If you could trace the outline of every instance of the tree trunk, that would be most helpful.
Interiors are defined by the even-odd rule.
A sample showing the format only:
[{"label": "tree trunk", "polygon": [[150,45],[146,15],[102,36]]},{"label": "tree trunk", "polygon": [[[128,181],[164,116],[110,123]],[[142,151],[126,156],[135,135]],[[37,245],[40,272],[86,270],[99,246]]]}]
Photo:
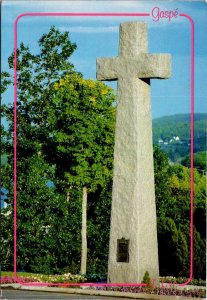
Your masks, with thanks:
[{"label": "tree trunk", "polygon": [[87,188],[85,187],[83,187],[83,192],[82,209],[82,231],[81,229],[82,243],[81,260],[81,274],[86,274],[87,260]]},{"label": "tree trunk", "polygon": [[69,187],[67,191],[66,201],[69,203],[70,198],[70,194]]}]

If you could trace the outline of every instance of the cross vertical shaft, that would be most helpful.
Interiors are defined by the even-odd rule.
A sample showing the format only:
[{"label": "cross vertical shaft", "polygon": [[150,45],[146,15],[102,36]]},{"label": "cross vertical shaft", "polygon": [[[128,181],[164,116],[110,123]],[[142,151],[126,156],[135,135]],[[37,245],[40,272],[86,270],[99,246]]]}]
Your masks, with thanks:
[{"label": "cross vertical shaft", "polygon": [[[114,157],[114,168],[111,217],[108,274],[108,281],[115,283],[131,282],[136,283],[141,282],[145,272],[148,271],[151,277],[158,280],[159,273],[155,198],[154,183],[151,106],[150,101],[150,78],[166,78],[170,76],[170,55],[164,54],[151,54],[147,53],[147,28],[145,23],[131,22],[133,23],[123,23],[120,27],[120,37],[119,56],[114,58],[102,58],[97,60],[97,80],[118,80],[118,104],[117,108],[115,142]],[[127,244],[123,247],[123,241]]]}]

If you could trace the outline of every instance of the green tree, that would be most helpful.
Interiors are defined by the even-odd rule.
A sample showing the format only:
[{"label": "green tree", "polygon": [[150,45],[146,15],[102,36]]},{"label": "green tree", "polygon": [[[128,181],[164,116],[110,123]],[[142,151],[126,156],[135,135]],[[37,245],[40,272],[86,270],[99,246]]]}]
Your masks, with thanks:
[{"label": "green tree", "polygon": [[[86,232],[87,193],[95,193],[98,189],[103,189],[112,178],[113,152],[115,117],[114,96],[111,89],[101,83],[83,79],[81,75],[77,74],[66,75],[65,80],[61,79],[59,83],[54,83],[54,89],[58,92],[54,94],[54,102],[56,106],[51,113],[56,115],[52,120],[50,132],[52,133],[53,138],[52,142],[55,149],[51,147],[49,140],[45,153],[49,153],[49,149],[53,151],[52,155],[48,156],[49,159],[57,157],[65,164],[58,167],[58,173],[66,189],[66,197],[69,198],[70,191],[75,186],[83,190],[83,199],[82,203],[83,213],[82,217],[84,226],[82,228],[82,265],[81,269],[82,273],[86,272],[87,241]],[[61,110],[61,114],[57,114],[57,107]]]},{"label": "green tree", "polygon": [[[29,48],[22,44],[18,50],[18,149],[17,153],[18,165],[18,251],[19,255],[18,268],[43,272],[51,272],[67,270],[78,272],[80,263],[81,227],[81,195],[84,188],[88,193],[99,195],[111,180],[112,174],[113,147],[115,109],[114,103],[115,99],[112,90],[103,84],[92,80],[84,80],[81,74],[75,71],[68,59],[75,49],[76,45],[70,42],[68,33],[61,33],[53,27],[39,41],[40,53],[36,55],[31,54]],[[3,185],[9,190],[8,202],[12,203],[13,181],[13,166],[12,143],[13,125],[9,122],[9,129],[5,134],[5,148],[8,155],[8,161],[3,170]],[[8,121],[12,121],[13,115],[13,107],[4,105],[3,114]],[[10,68],[12,68],[13,55],[9,59]],[[34,251],[30,252],[31,245],[35,245]],[[101,240],[103,248],[107,240]]]},{"label": "green tree", "polygon": [[[170,166],[166,155],[159,148],[155,148],[154,153],[155,182],[156,200],[157,210],[158,232],[159,257],[160,271],[161,275],[189,276],[189,269],[190,263],[189,259],[190,255],[189,251],[190,247],[190,171],[188,168],[178,165]],[[206,217],[205,208],[206,191],[205,184],[205,178],[194,169],[194,274],[195,278],[204,278],[205,274],[205,221]]]},{"label": "green tree", "polygon": [[[41,150],[41,146],[48,131],[48,127],[45,121],[50,112],[49,107],[51,101],[52,93],[51,87],[53,83],[61,78],[65,77],[66,73],[74,72],[74,67],[68,60],[71,55],[76,49],[76,45],[70,42],[69,32],[61,33],[52,26],[49,32],[41,37],[38,42],[40,50],[40,53],[36,55],[31,54],[29,47],[21,43],[20,47],[17,51],[18,100],[18,156],[21,157],[26,155],[31,156],[31,153],[36,153]],[[2,106],[3,113],[7,119],[7,121],[13,121],[13,106],[8,107]],[[10,69],[13,69],[13,63],[14,55],[11,55],[8,60]],[[14,130],[10,125],[10,132]]]},{"label": "green tree", "polygon": [[[48,108],[52,94],[51,85],[62,77],[67,73],[74,72],[73,66],[68,59],[76,48],[76,45],[70,42],[69,37],[69,33],[61,33],[52,26],[48,34],[44,34],[39,41],[40,53],[36,55],[31,54],[29,47],[21,43],[17,53],[18,97],[18,125],[17,129],[18,135],[17,162],[18,160],[18,238],[18,250],[21,255],[18,264],[18,269],[26,266],[30,269],[31,262],[29,258],[38,260],[41,256],[42,246],[36,242],[41,237],[37,234],[35,243],[39,245],[36,250],[37,258],[33,255],[26,252],[31,250],[27,247],[34,237],[30,232],[33,228],[33,224],[30,222],[32,217],[36,218],[35,225],[39,223],[39,227],[45,226],[41,220],[46,220],[37,208],[42,206],[41,197],[43,197],[48,206],[52,207],[54,199],[59,198],[57,210],[61,207],[61,195],[52,193],[50,189],[46,186],[46,181],[43,174],[47,174],[48,169],[55,169],[55,165],[49,165],[41,156],[41,148],[48,130],[47,125],[44,121],[46,117],[49,113]],[[13,105],[2,105],[2,116],[8,121],[8,130],[4,131],[2,135],[2,144],[8,160],[6,165],[2,167],[2,181],[3,185],[9,192],[7,201],[11,204],[13,200],[13,145],[12,141],[13,135]],[[7,73],[3,73],[1,89],[4,91],[12,80]],[[13,63],[14,55],[12,54],[8,60],[10,69],[13,69]],[[22,244],[21,240],[23,235],[27,235]],[[30,170],[33,177],[28,174],[26,170]],[[9,223],[12,216],[11,214],[7,221]],[[32,168],[40,173],[32,172]],[[37,264],[36,268],[41,265]],[[27,231],[24,227],[27,226]],[[35,193],[33,190],[35,186]]]},{"label": "green tree", "polygon": [[[197,170],[194,170],[194,248],[195,252],[194,261],[194,274],[195,278],[204,278],[205,274],[205,226],[206,214],[205,210],[206,196],[206,190],[205,177],[199,174]],[[173,217],[176,222],[177,226],[182,232],[184,235],[189,250],[190,248],[190,235],[189,231],[190,213],[190,169],[182,166],[173,166],[173,174],[171,178],[170,185],[170,189],[172,194],[176,201],[176,209],[175,213]],[[189,265],[189,257],[186,263],[186,269]],[[187,274],[189,277],[189,270]]]},{"label": "green tree", "polygon": [[[171,174],[171,168],[169,164],[169,160],[167,154],[163,153],[161,149],[157,146],[154,146],[154,165],[155,187],[155,192],[156,204],[157,216],[158,218],[167,212],[169,208],[169,202],[173,202],[173,200],[170,193],[169,186],[169,182]],[[172,209],[174,209],[173,206]]]},{"label": "green tree", "polygon": [[[205,172],[206,170],[206,152],[204,151],[200,152],[198,152],[194,154],[194,168],[195,168],[201,173]],[[190,156],[186,156],[181,162],[182,165],[188,167],[190,167]]]}]

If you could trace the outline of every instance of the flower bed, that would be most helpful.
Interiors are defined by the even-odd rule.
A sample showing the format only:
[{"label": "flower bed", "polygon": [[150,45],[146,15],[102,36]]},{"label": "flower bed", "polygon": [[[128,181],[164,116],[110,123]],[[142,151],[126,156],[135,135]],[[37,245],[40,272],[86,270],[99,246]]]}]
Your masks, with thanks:
[{"label": "flower bed", "polygon": [[143,293],[161,295],[165,295],[182,296],[189,297],[206,298],[206,290],[204,289],[188,289],[190,290],[184,289],[168,288],[164,288],[154,287],[156,288],[144,287],[140,286],[134,287],[129,287],[123,286],[125,287],[96,287],[96,290],[111,291],[127,292],[136,293]]},{"label": "flower bed", "polygon": [[[176,277],[178,278],[171,276],[167,276],[165,277],[160,277],[160,283],[170,283],[181,284],[187,282],[188,279],[184,277]],[[206,281],[201,279],[192,279],[189,284],[190,285],[202,286],[206,286]]]},{"label": "flower bed", "polygon": [[1,279],[1,284],[5,284],[16,283],[21,282],[26,283],[30,282],[34,282],[36,281],[29,277],[17,277],[15,280],[13,276],[2,276]]},{"label": "flower bed", "polygon": [[[181,283],[185,283],[187,279],[183,278],[181,279],[173,277],[160,277],[161,287],[151,287],[135,286],[109,287],[105,286],[93,287],[89,287],[97,290],[110,291],[128,292],[135,293],[143,293],[161,295],[169,295],[191,297],[206,298],[206,290],[201,288],[191,289],[187,288],[180,289],[175,286],[169,287],[162,287],[162,283],[172,283],[176,284]],[[1,284],[24,283],[48,283],[48,287],[50,284],[54,284],[79,283],[83,283],[87,281],[86,277],[81,275],[75,275],[68,273],[61,275],[52,275],[32,274],[26,273],[25,276],[18,276],[16,281],[12,275],[5,275],[1,277]],[[205,282],[200,280],[200,284]],[[193,281],[194,284],[198,282]]]},{"label": "flower bed", "polygon": [[27,283],[31,282],[44,283],[78,283],[85,282],[86,280],[86,278],[84,276],[80,275],[74,275],[70,273],[65,273],[67,274],[59,275],[50,275],[34,274],[30,274],[26,276],[17,276],[16,281],[13,276],[2,276],[1,278],[1,282],[2,284],[11,283]]}]

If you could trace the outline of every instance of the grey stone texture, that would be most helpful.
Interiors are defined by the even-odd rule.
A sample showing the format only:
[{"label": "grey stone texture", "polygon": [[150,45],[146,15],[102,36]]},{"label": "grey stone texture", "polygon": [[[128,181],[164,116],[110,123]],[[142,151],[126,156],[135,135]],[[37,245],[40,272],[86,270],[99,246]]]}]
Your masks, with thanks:
[{"label": "grey stone texture", "polygon": [[[154,182],[153,156],[152,137],[152,123],[150,97],[150,78],[169,78],[171,74],[171,56],[168,54],[148,54],[148,47],[147,24],[139,22],[129,22],[120,24],[120,35],[119,56],[114,58],[101,58],[97,59],[97,80],[118,80],[118,103],[116,121],[115,146],[114,155],[114,168],[112,202],[109,255],[108,272],[108,281],[114,283],[139,283],[142,281],[145,271],[149,272],[151,278],[154,278],[158,282],[159,271],[158,258],[157,229]],[[129,262],[117,262],[117,240],[122,238],[130,240],[129,245]]]}]

